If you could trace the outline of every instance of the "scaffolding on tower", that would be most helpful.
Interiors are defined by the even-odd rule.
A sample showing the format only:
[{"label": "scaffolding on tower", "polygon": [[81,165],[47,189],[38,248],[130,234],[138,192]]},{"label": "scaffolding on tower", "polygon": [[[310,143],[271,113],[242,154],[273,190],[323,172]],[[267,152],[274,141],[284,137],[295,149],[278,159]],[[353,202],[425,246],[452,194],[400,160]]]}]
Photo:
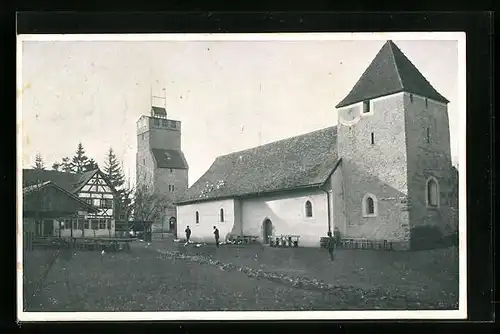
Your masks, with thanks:
[{"label": "scaffolding on tower", "polygon": [[[166,88],[162,88],[163,94],[163,96],[153,95],[152,88],[150,85],[150,94],[151,98],[150,102],[151,112],[151,116],[157,118],[167,118],[166,107]],[[157,100],[161,100],[163,101],[162,105],[157,105],[159,104],[154,102]]]}]

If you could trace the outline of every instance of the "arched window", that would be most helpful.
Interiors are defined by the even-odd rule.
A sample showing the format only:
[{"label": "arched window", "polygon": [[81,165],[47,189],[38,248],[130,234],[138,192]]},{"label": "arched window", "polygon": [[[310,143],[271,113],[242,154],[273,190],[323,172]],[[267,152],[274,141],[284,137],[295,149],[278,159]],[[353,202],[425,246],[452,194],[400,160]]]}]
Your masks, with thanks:
[{"label": "arched window", "polygon": [[374,202],[373,198],[369,197],[367,199],[367,206],[366,208],[367,214],[374,214]]},{"label": "arched window", "polygon": [[197,211],[196,210],[195,215],[196,224],[199,224],[199,212]]},{"label": "arched window", "polygon": [[305,207],[305,211],[306,217],[312,217],[313,215],[312,207],[312,203],[308,200],[307,202],[306,200]]},{"label": "arched window", "polygon": [[439,204],[439,186],[437,181],[434,177],[430,177],[427,182],[427,205],[431,207],[437,207]]},{"label": "arched window", "polygon": [[372,194],[366,194],[363,199],[362,205],[363,215],[365,217],[374,217],[378,215],[377,201],[376,197]]},{"label": "arched window", "polygon": [[224,210],[222,207],[220,210],[220,222],[224,222]]}]

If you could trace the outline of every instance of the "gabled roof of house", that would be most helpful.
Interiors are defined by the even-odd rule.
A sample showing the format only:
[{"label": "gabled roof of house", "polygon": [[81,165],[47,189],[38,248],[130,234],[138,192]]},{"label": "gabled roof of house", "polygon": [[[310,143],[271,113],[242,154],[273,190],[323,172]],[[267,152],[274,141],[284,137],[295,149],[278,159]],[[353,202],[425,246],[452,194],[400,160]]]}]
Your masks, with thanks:
[{"label": "gabled roof of house", "polygon": [[181,150],[167,149],[162,149],[152,148],[152,152],[158,168],[186,169],[188,168],[188,165],[184,155]]},{"label": "gabled roof of house", "polygon": [[450,102],[438,92],[395,44],[389,40],[383,46],[347,96],[336,106],[338,108],[360,102],[364,100],[376,98],[404,91],[427,97],[436,101],[446,103]]},{"label": "gabled roof of house", "polygon": [[49,181],[66,191],[73,194],[79,192],[84,185],[98,172],[106,181],[105,175],[98,169],[77,174],[78,173],[65,172],[49,170],[23,169],[23,187],[25,187],[43,182]]},{"label": "gabled roof of house", "polygon": [[243,197],[296,189],[315,187],[323,185],[337,166],[339,161],[337,154],[337,127],[330,127],[245,150],[217,157],[210,168],[188,190],[185,196],[176,203],[185,204],[196,202],[235,197]]},{"label": "gabled roof of house", "polygon": [[73,193],[75,189],[75,185],[80,175],[72,173],[49,170],[23,169],[23,178],[22,176],[23,188],[30,185],[37,184],[41,182],[50,181],[57,185],[68,192]]},{"label": "gabled roof of house", "polygon": [[44,182],[32,184],[23,188],[23,196],[30,195],[34,193],[38,192],[46,188],[51,187],[64,194],[74,201],[78,202],[81,207],[93,212],[97,211],[96,207],[87,203],[72,193],[64,189],[51,181],[46,181]]},{"label": "gabled roof of house", "polygon": [[94,170],[88,171],[80,174],[77,176],[80,176],[76,178],[77,180],[75,184],[75,188],[74,192],[77,192],[81,190],[95,174],[99,172],[98,168]]}]

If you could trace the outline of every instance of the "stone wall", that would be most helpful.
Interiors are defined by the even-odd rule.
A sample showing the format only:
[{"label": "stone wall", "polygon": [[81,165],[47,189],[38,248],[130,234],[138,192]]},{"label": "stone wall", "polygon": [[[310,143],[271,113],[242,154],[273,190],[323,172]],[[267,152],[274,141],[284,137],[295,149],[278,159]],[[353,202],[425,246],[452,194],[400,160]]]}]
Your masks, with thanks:
[{"label": "stone wall", "polygon": [[[456,230],[457,226],[453,221],[453,214],[451,206],[454,201],[453,196],[453,187],[448,113],[446,105],[414,94],[405,94],[405,124],[407,136],[406,145],[408,161],[408,191],[410,206],[410,222],[412,233],[412,242],[422,243],[427,240],[431,243],[445,235],[450,235]],[[434,208],[427,205],[427,180],[432,176],[438,181],[439,193],[438,207]]]},{"label": "stone wall", "polygon": [[[343,184],[343,195],[345,203],[346,230],[345,237],[362,238],[377,240],[387,240],[393,242],[396,247],[405,249],[409,247],[409,222],[407,200],[407,166],[405,124],[404,94],[400,93],[376,99],[371,101],[371,113],[362,116],[358,122],[350,126],[339,123],[338,130],[338,145],[339,155],[342,159],[341,167]],[[376,216],[365,217],[363,210],[363,200],[366,194],[372,194],[376,203]],[[370,141],[373,132],[374,144]]]}]

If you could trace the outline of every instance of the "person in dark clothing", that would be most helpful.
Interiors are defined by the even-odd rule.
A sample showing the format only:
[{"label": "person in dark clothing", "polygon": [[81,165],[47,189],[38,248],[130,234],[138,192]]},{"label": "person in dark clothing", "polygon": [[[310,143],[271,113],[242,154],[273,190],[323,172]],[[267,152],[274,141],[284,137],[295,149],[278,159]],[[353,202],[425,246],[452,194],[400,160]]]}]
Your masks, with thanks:
[{"label": "person in dark clothing", "polygon": [[214,228],[214,233],[213,231],[214,235],[217,249],[219,246],[219,230],[215,227],[217,226],[212,227]]},{"label": "person in dark clothing", "polygon": [[191,234],[191,231],[188,225],[185,231],[186,235],[186,243],[189,243]]},{"label": "person in dark clothing", "polygon": [[328,234],[328,239],[327,248],[330,255],[331,262],[332,260],[333,262],[335,258],[335,254],[336,241],[334,237],[332,236],[332,232],[329,231]]}]

